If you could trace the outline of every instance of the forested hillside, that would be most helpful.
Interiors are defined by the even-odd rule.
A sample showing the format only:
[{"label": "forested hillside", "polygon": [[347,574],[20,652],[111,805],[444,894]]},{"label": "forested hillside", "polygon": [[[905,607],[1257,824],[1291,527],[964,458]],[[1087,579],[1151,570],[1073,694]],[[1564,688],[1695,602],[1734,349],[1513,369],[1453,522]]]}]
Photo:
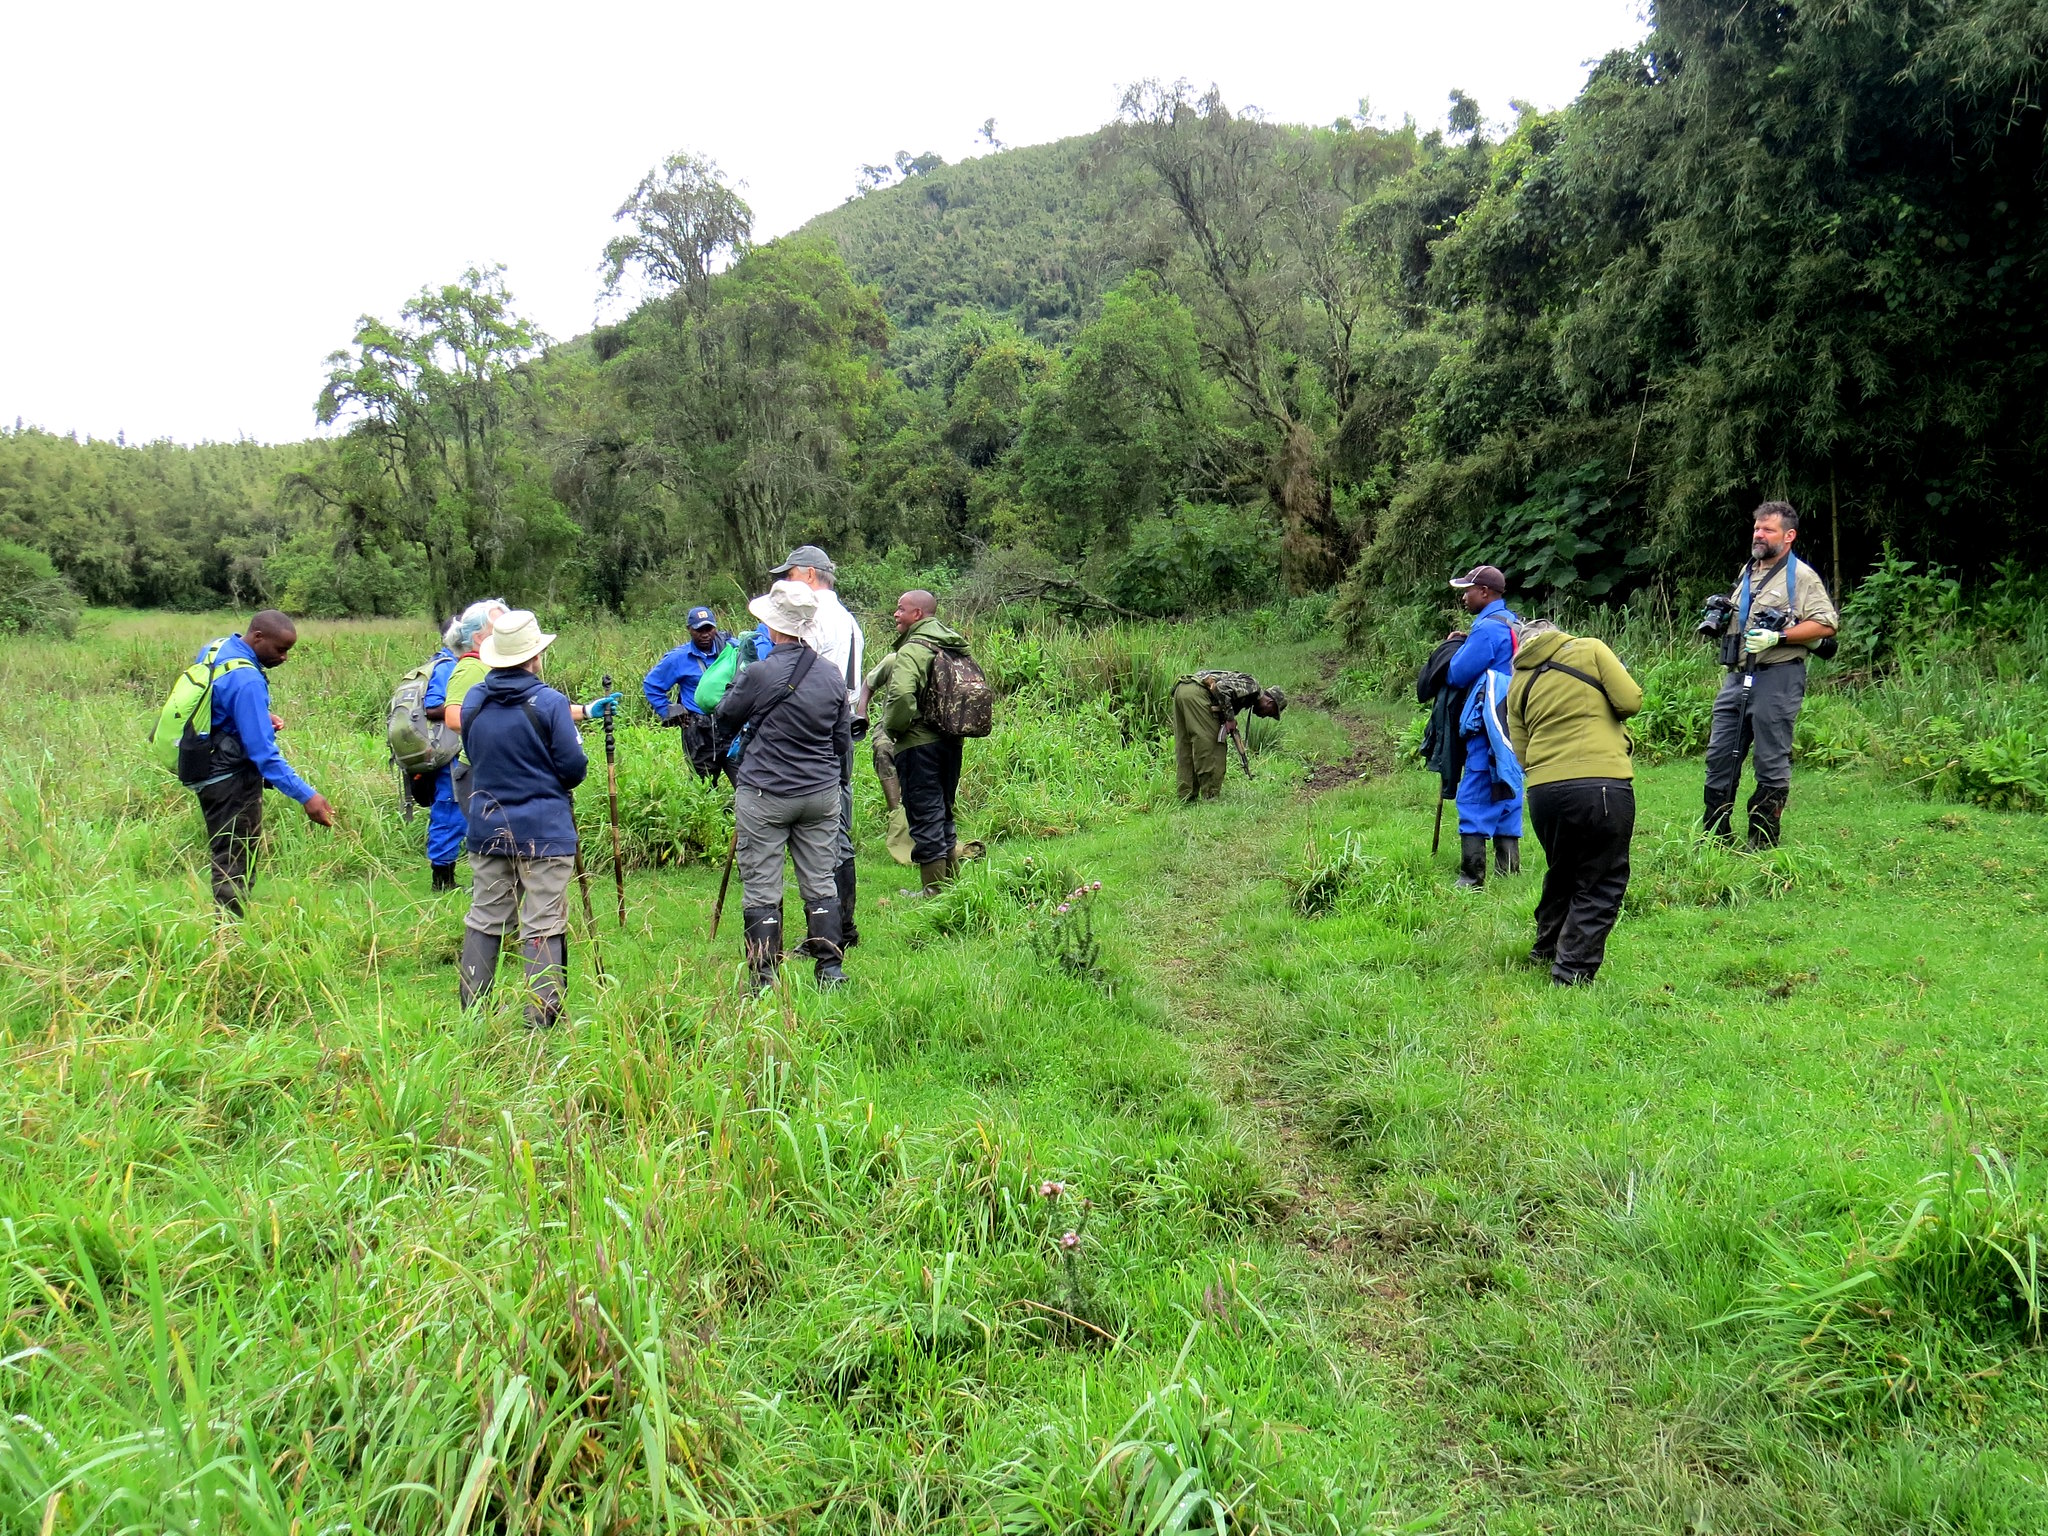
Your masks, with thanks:
[{"label": "forested hillside", "polygon": [[427,289],[393,322],[367,316],[332,368],[317,414],[344,434],[322,453],[81,446],[17,432],[1,456],[0,535],[43,551],[91,598],[156,603],[275,600],[349,613],[440,606],[486,586],[541,605],[641,611],[725,580],[757,584],[765,554],[814,536],[855,559],[954,571],[966,591],[1167,613],[1345,586],[1350,614],[1481,557],[1503,565],[1527,605],[1679,591],[1724,571],[1749,506],[1771,494],[1807,512],[1806,550],[1850,585],[1885,549],[1974,576],[2044,551],[2036,509],[2047,483],[2043,76],[2048,14],[2018,0],[1743,7],[1665,0],[1643,46],[1604,59],[1575,103],[1497,126],[1455,92],[1444,125],[1273,125],[1183,86],[1138,85],[1099,134],[948,165],[906,155],[867,192],[786,239],[754,243],[749,210],[714,164],[679,152],[633,189],[605,257],[612,281],[637,275],[652,297],[582,342],[554,346],[531,329],[492,268]]},{"label": "forested hillside", "polygon": [[917,343],[961,313],[974,309],[1015,324],[1034,340],[1065,342],[1096,307],[1124,252],[1112,229],[1115,189],[1090,174],[1103,160],[1102,134],[1002,151],[954,165],[906,166],[897,184],[875,189],[809,221],[804,231],[831,237],[857,281],[876,287],[897,332],[891,351],[898,359],[921,350]]}]

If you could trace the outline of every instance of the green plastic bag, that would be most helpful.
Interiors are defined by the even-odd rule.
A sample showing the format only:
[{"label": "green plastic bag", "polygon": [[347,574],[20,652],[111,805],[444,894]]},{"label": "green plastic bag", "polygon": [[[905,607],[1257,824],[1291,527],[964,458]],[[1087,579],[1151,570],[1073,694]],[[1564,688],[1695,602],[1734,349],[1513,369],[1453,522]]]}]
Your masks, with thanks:
[{"label": "green plastic bag", "polygon": [[739,672],[742,644],[751,646],[751,635],[742,640],[728,644],[705,670],[696,686],[694,693],[695,709],[706,714],[713,712]]}]

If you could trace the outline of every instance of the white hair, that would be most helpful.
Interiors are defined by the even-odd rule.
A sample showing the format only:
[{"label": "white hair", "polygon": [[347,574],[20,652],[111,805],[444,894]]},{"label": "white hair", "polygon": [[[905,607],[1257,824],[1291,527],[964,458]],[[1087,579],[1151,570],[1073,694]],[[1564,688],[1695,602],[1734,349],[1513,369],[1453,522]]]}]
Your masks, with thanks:
[{"label": "white hair", "polygon": [[503,598],[489,598],[472,603],[450,622],[442,637],[445,645],[458,653],[468,649],[475,641],[479,633],[499,616],[510,610]]}]

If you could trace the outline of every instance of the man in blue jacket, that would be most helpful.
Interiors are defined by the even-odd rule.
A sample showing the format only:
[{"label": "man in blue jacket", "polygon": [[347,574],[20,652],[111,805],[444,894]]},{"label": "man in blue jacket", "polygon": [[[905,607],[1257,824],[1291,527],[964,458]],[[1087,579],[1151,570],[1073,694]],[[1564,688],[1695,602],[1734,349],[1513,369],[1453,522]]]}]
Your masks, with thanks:
[{"label": "man in blue jacket", "polygon": [[[567,991],[568,888],[578,848],[572,792],[587,774],[588,760],[577,734],[575,706],[540,679],[543,652],[557,637],[542,632],[533,613],[516,609],[500,615],[479,651],[489,672],[460,702],[462,736],[470,770],[466,828],[474,884],[459,967],[459,996],[465,1009],[489,992],[494,978],[503,936],[516,928],[520,936],[529,993],[526,1015],[529,1028],[546,1028],[557,1022]],[[583,718],[603,718],[616,709],[617,695],[608,695],[583,708]]]},{"label": "man in blue jacket", "polygon": [[193,786],[201,808],[209,840],[212,888],[216,903],[228,913],[240,916],[253,875],[254,850],[262,825],[262,790],[267,784],[302,804],[309,819],[324,828],[334,825],[332,805],[297,774],[279,752],[275,733],[283,724],[269,709],[267,670],[283,665],[297,640],[295,624],[279,610],[264,610],[254,615],[244,632],[202,648],[195,660],[211,662],[214,672],[210,705],[212,725],[208,739],[214,772]]},{"label": "man in blue jacket", "polygon": [[[463,849],[466,825],[455,793],[452,762],[441,767],[436,774],[434,799],[430,808],[425,846],[431,874],[431,891],[440,892],[455,889],[455,867]],[[443,643],[432,658],[432,665],[421,707],[431,721],[444,712],[451,675],[459,660],[463,618],[459,614],[452,618],[443,633]]]},{"label": "man in blue jacket", "polygon": [[691,608],[685,620],[691,639],[665,654],[643,680],[643,696],[663,724],[681,727],[688,759],[699,778],[715,778],[719,769],[709,712],[697,707],[695,686],[733,638],[717,629],[715,614],[707,605]]},{"label": "man in blue jacket", "polygon": [[1448,665],[1448,686],[1498,695],[1482,699],[1481,708],[1494,714],[1499,730],[1488,731],[1485,716],[1466,711],[1465,718],[1476,720],[1478,729],[1461,729],[1467,756],[1457,793],[1461,855],[1458,887],[1483,887],[1487,838],[1493,837],[1497,875],[1518,875],[1523,806],[1521,793],[1508,788],[1505,774],[1496,772],[1495,754],[1506,751],[1505,700],[1511,678],[1519,617],[1504,603],[1505,577],[1497,567],[1483,564],[1450,582],[1475,620],[1467,637]]}]

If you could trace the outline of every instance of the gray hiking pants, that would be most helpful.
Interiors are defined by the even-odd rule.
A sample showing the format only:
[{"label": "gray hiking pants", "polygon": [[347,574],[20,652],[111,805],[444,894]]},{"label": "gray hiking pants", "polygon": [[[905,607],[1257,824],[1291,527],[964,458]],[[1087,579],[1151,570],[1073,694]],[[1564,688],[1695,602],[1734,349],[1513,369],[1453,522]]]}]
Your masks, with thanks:
[{"label": "gray hiking pants", "polygon": [[785,849],[794,860],[799,893],[806,902],[838,899],[834,871],[839,861],[842,800],[841,787],[837,784],[803,796],[774,796],[744,784],[736,790],[735,801],[738,838],[736,861],[742,878],[744,906],[749,910],[781,906]]},{"label": "gray hiking pants", "polygon": [[1804,659],[1757,667],[1752,687],[1745,688],[1745,670],[1728,672],[1715,699],[1706,762],[1705,799],[1710,819],[1735,803],[1744,759],[1753,752],[1755,786],[1751,804],[1773,804],[1781,808],[1789,793],[1794,731],[1803,700],[1806,666]]}]

